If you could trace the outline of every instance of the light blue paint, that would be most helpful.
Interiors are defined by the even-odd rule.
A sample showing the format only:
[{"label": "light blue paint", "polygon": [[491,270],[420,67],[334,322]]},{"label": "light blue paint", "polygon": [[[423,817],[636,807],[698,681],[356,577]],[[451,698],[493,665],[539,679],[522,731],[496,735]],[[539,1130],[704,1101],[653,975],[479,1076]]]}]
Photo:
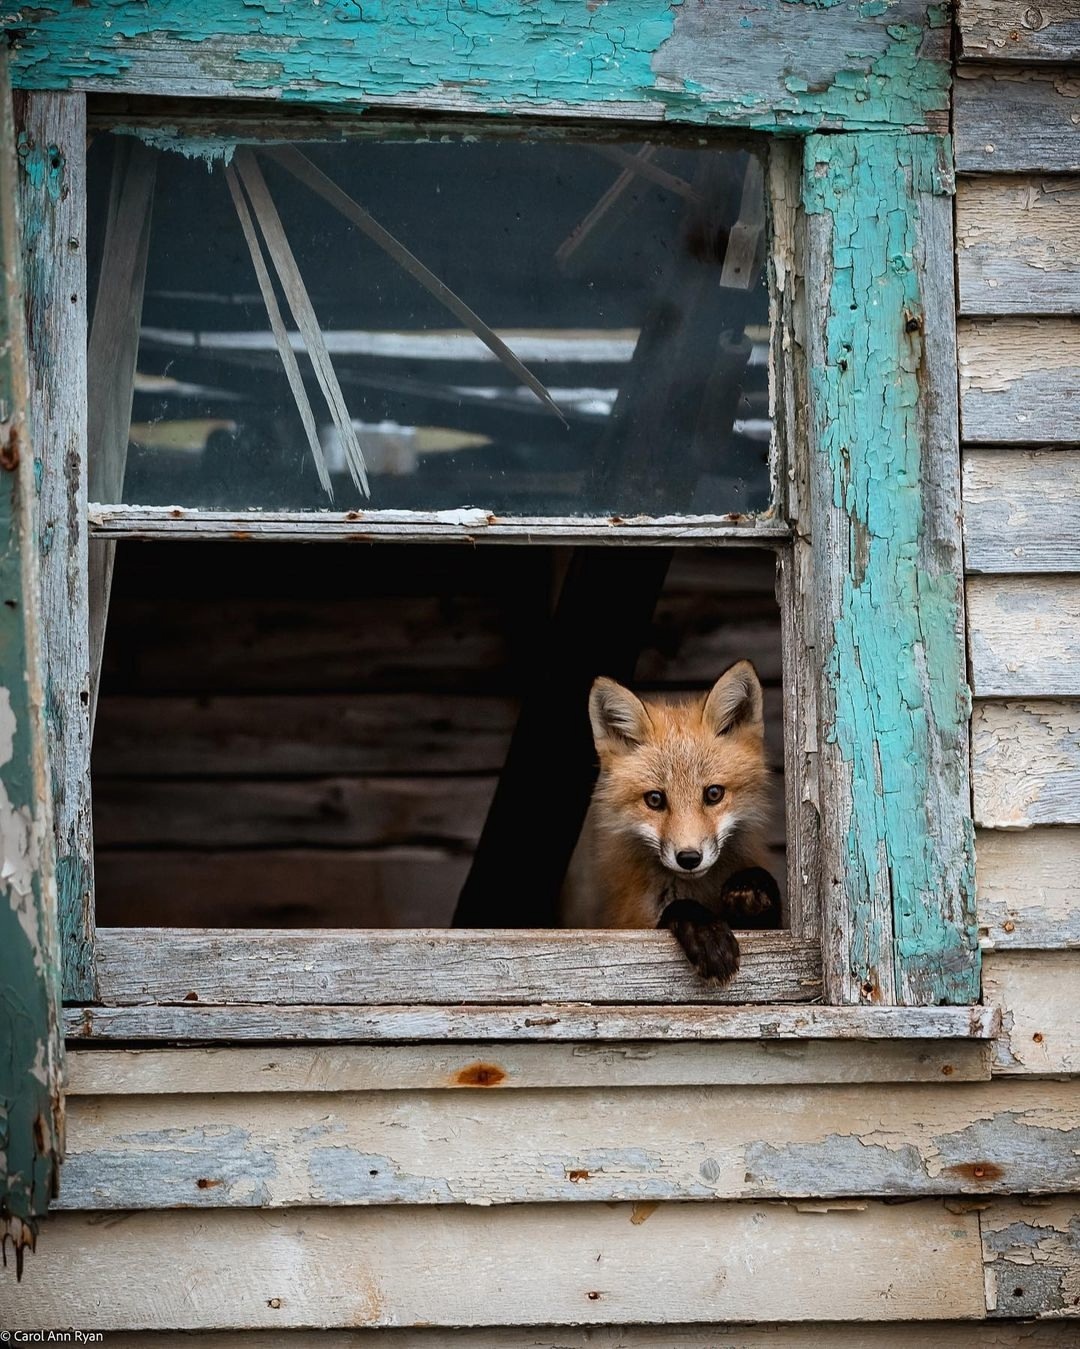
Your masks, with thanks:
[{"label": "light blue paint", "polygon": [[[813,136],[806,144],[803,196],[807,213],[827,213],[832,225],[832,276],[827,304],[825,361],[810,371],[817,452],[827,456],[835,503],[850,521],[842,610],[825,653],[827,679],[835,691],[836,713],[831,735],[849,769],[852,800],[844,894],[855,924],[856,977],[875,981],[874,971],[893,961],[897,973],[927,989],[929,1001],[966,1002],[978,1000],[978,954],[974,916],[974,839],[964,791],[969,694],[964,676],[958,564],[937,568],[928,563],[922,457],[935,448],[922,442],[922,295],[916,261],[919,220],[915,194],[938,191],[942,178],[938,160],[949,148],[935,137]],[[956,783],[948,838],[933,817],[932,765]],[[892,932],[886,931],[868,902],[883,887],[892,895]]]},{"label": "light blue paint", "polygon": [[949,52],[940,8],[918,0],[871,0],[858,6],[834,0],[761,0],[740,7],[684,5],[681,0],[533,0],[528,4],[498,0],[417,1],[409,5],[332,0],[321,5],[254,0],[229,7],[207,0],[55,0],[52,7],[27,6],[4,19],[17,32],[15,74],[22,88],[96,87],[127,91],[149,77],[159,82],[178,54],[188,62],[197,92],[250,94],[359,109],[392,101],[437,108],[453,103],[489,112],[596,108],[613,102],[656,120],[791,131],[821,128],[915,127],[948,117]]}]

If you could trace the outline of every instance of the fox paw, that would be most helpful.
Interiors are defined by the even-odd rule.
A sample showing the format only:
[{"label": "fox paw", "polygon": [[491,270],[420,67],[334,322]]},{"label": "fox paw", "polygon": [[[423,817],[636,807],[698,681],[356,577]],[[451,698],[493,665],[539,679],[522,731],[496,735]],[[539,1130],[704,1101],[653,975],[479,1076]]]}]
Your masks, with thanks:
[{"label": "fox paw", "polygon": [[668,928],[677,939],[690,962],[702,977],[717,980],[722,984],[730,981],[738,971],[740,956],[738,942],[729,924],[703,905],[693,900],[673,900],[663,911],[658,926]]},{"label": "fox paw", "polygon": [[724,884],[719,903],[727,919],[733,927],[741,929],[775,929],[781,926],[781,900],[777,881],[761,867],[751,867],[733,874]]}]

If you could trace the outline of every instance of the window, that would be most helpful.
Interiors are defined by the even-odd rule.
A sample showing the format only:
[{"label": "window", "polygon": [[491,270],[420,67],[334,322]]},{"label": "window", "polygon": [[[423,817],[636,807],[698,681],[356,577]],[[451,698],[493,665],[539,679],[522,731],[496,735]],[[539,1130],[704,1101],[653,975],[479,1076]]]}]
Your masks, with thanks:
[{"label": "window", "polygon": [[[386,572],[420,572],[419,548],[467,543],[501,581],[524,563],[497,560],[504,550],[545,559],[548,591],[574,548],[577,625],[622,572],[649,619],[674,552],[682,568],[731,557],[760,572],[762,549],[775,559],[783,679],[788,901],[785,931],[747,935],[739,980],[721,993],[691,974],[665,934],[400,930],[238,932],[215,923],[154,932],[130,920],[139,900],[99,899],[128,925],[94,929],[85,744],[69,777],[68,993],[73,1004],[104,1004],[83,1025],[125,1024],[135,1036],[187,1034],[337,1034],[410,1006],[428,1027],[483,1023],[523,1026],[638,1025],[631,1010],[664,1003],[667,1034],[702,1026],[722,1003],[957,1001],[939,975],[943,948],[959,973],[975,960],[964,902],[964,850],[939,865],[913,834],[910,858],[889,859],[881,836],[901,829],[903,774],[921,790],[943,748],[958,756],[963,732],[938,733],[939,708],[924,707],[928,665],[952,657],[909,638],[895,577],[920,565],[909,537],[892,557],[875,511],[894,512],[893,483],[850,446],[876,390],[884,429],[902,428],[894,475],[903,488],[937,411],[910,400],[929,348],[941,339],[913,277],[927,260],[914,202],[935,218],[934,189],[914,152],[890,165],[893,210],[836,224],[838,195],[869,193],[882,172],[864,146],[825,140],[525,128],[354,125],[266,114],[186,125],[188,109],[89,106],[90,275],[98,280],[89,338],[89,616],[84,657],[95,706],[112,590],[137,614],[137,591],[173,548],[173,583],[199,549],[227,586],[236,540],[325,543],[328,573],[358,540]],[[893,275],[863,275],[850,258],[884,219]],[[901,296],[907,367],[876,349],[881,306],[895,307]],[[916,659],[917,679],[880,698],[873,683],[900,649]],[[930,800],[933,830],[964,814],[961,757],[955,760],[956,801]],[[951,576],[947,529],[928,573],[946,602]],[[158,553],[146,571],[124,559],[151,540]],[[930,891],[935,876],[947,883],[939,922]],[[536,744],[551,744],[543,716],[526,728]],[[888,634],[877,651],[852,640],[868,631]],[[364,267],[334,268],[343,251],[355,251]],[[536,1003],[564,1010],[531,1017]]]}]

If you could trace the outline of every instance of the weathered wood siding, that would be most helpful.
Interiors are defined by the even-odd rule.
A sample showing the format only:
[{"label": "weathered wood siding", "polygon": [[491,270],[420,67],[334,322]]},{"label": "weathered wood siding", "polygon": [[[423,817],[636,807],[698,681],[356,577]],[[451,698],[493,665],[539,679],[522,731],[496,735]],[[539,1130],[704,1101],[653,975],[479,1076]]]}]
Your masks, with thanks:
[{"label": "weathered wood siding", "polygon": [[[1014,1075],[1080,1072],[1080,743],[1080,419],[1080,68],[1064,64],[1080,59],[1075,5],[1031,7],[992,0],[963,0],[959,20],[964,56],[956,83],[958,332],[970,674],[975,701],[972,725],[973,781],[980,933],[984,948],[984,996],[1004,1009],[1004,1034],[995,1047],[995,1072]],[[995,1315],[1024,1314],[1026,1298],[1009,1290],[998,1297]]]},{"label": "weathered wood siding", "polygon": [[[986,1001],[1004,1008],[1004,1033],[990,1049],[969,1040],[838,1039],[834,1014],[811,1006],[654,1009],[656,1026],[676,1021],[693,1044],[598,1043],[618,1008],[297,1009],[292,1033],[322,1037],[325,1045],[260,1046],[275,1030],[259,1009],[202,1005],[170,985],[177,1006],[72,1011],[67,1028],[76,1037],[95,1021],[151,1042],[192,1041],[221,1014],[255,1047],[76,1051],[71,1055],[70,1188],[22,1285],[0,1281],[0,1321],[30,1326],[88,1323],[123,1330],[110,1344],[211,1349],[346,1349],[360,1327],[378,1349],[756,1349],[1073,1346],[1080,1298],[1080,1028],[1080,691],[1076,677],[1080,323],[1080,70],[1053,63],[1078,58],[1070,9],[963,0],[955,111],[962,424],[978,898]],[[333,732],[348,701],[289,700],[296,717],[271,744],[258,713],[279,707],[280,691],[239,687],[207,702],[194,687],[160,688],[152,710],[120,686],[103,705],[117,780],[138,767],[161,788],[150,818],[165,842],[192,805],[173,773],[213,777],[220,744],[251,777],[295,764],[326,779],[391,771],[371,729],[391,722],[450,774],[484,774],[499,751],[504,690],[466,689],[446,724],[393,716],[394,694],[373,687],[344,745]],[[116,87],[163,65],[145,43],[117,44],[85,28],[69,41],[73,82],[103,70]],[[303,33],[280,61],[251,52],[253,86],[310,94],[298,71],[310,48]],[[286,817],[287,801],[246,788],[237,819],[215,827],[230,843],[247,836],[259,810]],[[565,1033],[567,1044],[469,1043],[501,1015],[507,1041]],[[413,91],[419,102],[485,105],[485,92]],[[395,819],[427,819],[431,801],[408,784]],[[820,33],[853,13],[845,6],[803,6]],[[221,84],[220,52],[203,52],[196,78],[211,93]],[[188,977],[165,950],[147,962],[147,977]],[[802,54],[777,48],[789,90],[799,90]],[[718,9],[681,7],[679,42]],[[341,1046],[361,1021],[372,1038],[442,1042]],[[304,847],[321,837],[317,809],[292,824]],[[175,770],[153,745],[158,724],[174,728]],[[715,105],[720,79],[713,69],[704,89],[676,97]],[[129,790],[114,799],[113,829],[131,820]],[[356,821],[356,785],[342,797],[347,831]],[[484,699],[483,732],[461,735]],[[650,67],[638,113],[657,89]],[[959,1034],[942,1007],[938,1035]],[[363,797],[391,818],[388,795]]]}]

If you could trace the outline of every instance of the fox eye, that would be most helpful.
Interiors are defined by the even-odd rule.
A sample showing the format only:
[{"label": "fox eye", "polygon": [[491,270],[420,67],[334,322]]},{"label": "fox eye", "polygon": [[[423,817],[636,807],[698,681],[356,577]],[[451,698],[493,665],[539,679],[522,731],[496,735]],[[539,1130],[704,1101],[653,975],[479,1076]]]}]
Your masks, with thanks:
[{"label": "fox eye", "polygon": [[666,802],[666,796],[662,791],[656,790],[645,793],[643,798],[645,803],[649,809],[656,811],[664,809]]},{"label": "fox eye", "polygon": [[720,785],[715,784],[705,787],[703,795],[706,804],[713,805],[719,803],[723,798],[725,794],[725,788]]}]

